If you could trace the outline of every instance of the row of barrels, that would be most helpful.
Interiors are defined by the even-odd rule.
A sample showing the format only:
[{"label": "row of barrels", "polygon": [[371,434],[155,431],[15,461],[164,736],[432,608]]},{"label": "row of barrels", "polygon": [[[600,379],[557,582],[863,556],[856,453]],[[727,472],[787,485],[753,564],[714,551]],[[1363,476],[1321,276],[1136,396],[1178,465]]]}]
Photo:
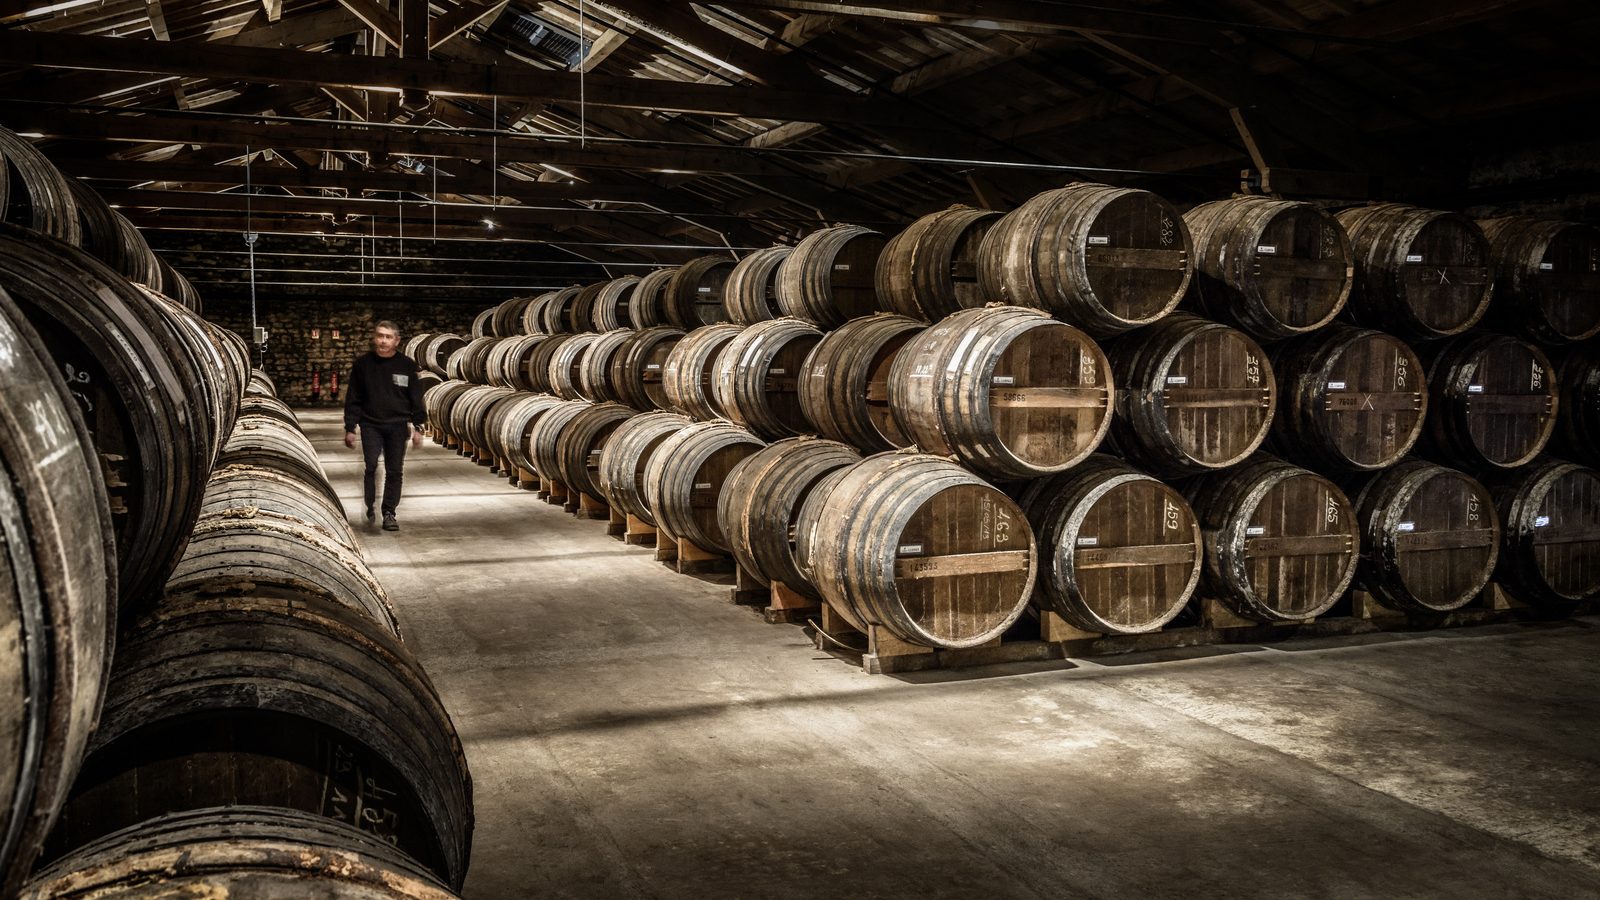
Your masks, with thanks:
[{"label": "row of barrels", "polygon": [[1531,342],[1480,330],[1414,348],[1388,333],[1343,324],[1264,346],[1240,329],[1190,313],[1174,313],[1153,324],[1104,341],[1035,309],[995,305],[957,312],[933,325],[887,312],[855,319],[828,333],[792,316],[742,326],[722,322],[685,332],[663,325],[641,330],[475,338],[457,348],[445,365],[450,378],[575,400],[623,403],[639,411],[664,409],[699,420],[725,418],[768,440],[813,433],[869,452],[909,447],[953,457],[985,477],[1002,480],[1040,477],[1070,469],[1103,445],[1157,475],[1176,477],[1227,469],[1263,448],[1323,472],[1387,469],[1415,450],[1443,464],[1473,471],[1513,468],[1535,459],[1552,441],[1563,454],[1594,462],[1600,452],[1600,349],[1591,343],[1561,348],[1553,360]]},{"label": "row of barrels", "polygon": [[127,623],[119,640],[100,720],[25,896],[43,898],[139,888],[163,894],[449,897],[465,878],[472,827],[471,782],[459,739],[435,689],[404,643],[383,588],[361,558],[356,539],[312,446],[264,374],[255,374],[204,493],[201,516],[160,600]]},{"label": "row of barrels", "polygon": [[1043,310],[1101,339],[1155,323],[1183,306],[1268,343],[1313,332],[1339,319],[1420,343],[1462,334],[1481,322],[1546,346],[1581,341],[1600,334],[1600,228],[1514,216],[1476,222],[1462,214],[1382,202],[1332,211],[1311,203],[1244,195],[1202,204],[1183,213],[1149,191],[1078,182],[1036,196],[1009,213],[955,206],[919,219],[892,238],[858,225],[822,227],[794,245],[760,249],[738,260],[713,255],[649,273],[508,300],[475,320],[472,337],[571,333],[668,325],[685,330],[725,322],[744,325],[790,316],[827,330],[876,312],[892,312],[931,323],[993,301]]},{"label": "row of barrels", "polygon": [[427,399],[436,437],[467,448],[516,480],[532,473],[708,550],[730,554],[753,576],[826,601],[857,627],[882,626],[904,641],[938,647],[974,646],[1005,632],[1030,602],[1090,631],[1130,634],[1160,628],[1183,610],[1199,586],[1242,616],[1263,622],[1304,620],[1328,612],[1356,579],[1382,602],[1409,612],[1442,613],[1471,601],[1496,571],[1532,599],[1560,604],[1600,592],[1600,472],[1547,459],[1486,485],[1459,471],[1417,460],[1340,483],[1259,452],[1232,469],[1167,484],[1113,457],[1095,453],[1072,470],[1000,489],[938,455],[905,451],[864,454],[841,442],[805,435],[768,443],[735,423],[529,393],[508,388],[448,382],[431,390]]}]

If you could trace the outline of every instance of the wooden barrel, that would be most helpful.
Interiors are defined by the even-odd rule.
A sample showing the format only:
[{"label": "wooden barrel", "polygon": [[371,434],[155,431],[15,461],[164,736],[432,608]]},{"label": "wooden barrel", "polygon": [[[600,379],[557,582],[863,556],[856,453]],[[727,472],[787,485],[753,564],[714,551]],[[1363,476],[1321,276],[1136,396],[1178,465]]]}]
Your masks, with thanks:
[{"label": "wooden barrel", "polygon": [[691,423],[670,435],[648,456],[643,480],[644,504],[652,513],[659,527],[672,537],[686,539],[707,550],[728,552],[731,548],[718,520],[717,503],[725,481],[738,463],[764,446],[764,442],[742,428],[724,421]]},{"label": "wooden barrel", "polygon": [[520,320],[515,333],[530,334],[546,334],[551,333],[546,326],[546,309],[557,300],[560,291],[549,291],[531,298],[527,304],[521,308]]},{"label": "wooden barrel", "polygon": [[1487,480],[1504,529],[1496,577],[1513,589],[1519,598],[1529,602],[1559,606],[1600,595],[1600,471],[1550,457],[1525,467],[1495,474]]},{"label": "wooden barrel", "polygon": [[550,392],[564,399],[571,400],[582,399],[579,387],[584,358],[587,350],[599,336],[591,332],[569,335],[559,342],[548,362],[548,383]]},{"label": "wooden barrel", "polygon": [[519,469],[534,472],[536,468],[529,443],[533,430],[541,416],[549,410],[564,402],[548,394],[524,394],[519,395],[508,404],[503,405],[503,412],[495,423],[495,434],[490,444],[503,454],[505,460]]},{"label": "wooden barrel", "polygon": [[812,561],[813,540],[826,505],[824,501],[835,486],[849,473],[851,465],[827,473],[815,483],[799,504],[790,536],[796,572],[802,585],[809,588],[817,597],[815,567]]},{"label": "wooden barrel", "polygon": [[272,396],[247,396],[241,401],[238,414],[240,418],[250,415],[262,415],[279,419],[297,428],[301,427],[298,418],[289,406]]},{"label": "wooden barrel", "polygon": [[1478,225],[1464,215],[1389,202],[1342,210],[1336,215],[1349,237],[1356,268],[1356,278],[1347,311],[1352,321],[1412,340],[1431,340],[1463,333],[1482,319],[1489,306],[1493,284],[1489,245]]},{"label": "wooden barrel", "polygon": [[611,383],[611,368],[617,354],[634,332],[630,329],[620,328],[598,335],[581,356],[577,389],[580,396],[592,402],[620,401],[621,397]]},{"label": "wooden barrel", "polygon": [[509,389],[486,386],[481,386],[463,394],[452,408],[452,427],[457,434],[475,448],[485,448],[487,443],[486,426],[487,418],[492,408],[503,400],[517,396],[520,392]]},{"label": "wooden barrel", "polygon": [[456,897],[431,873],[401,851],[362,829],[316,814],[274,806],[226,806],[159,815],[91,841],[35,875],[23,893],[24,900],[63,900],[88,896],[125,898],[186,897],[270,897],[313,896],[330,900],[450,900]]},{"label": "wooden barrel", "polygon": [[569,334],[553,334],[547,336],[529,351],[526,364],[527,382],[530,388],[536,393],[554,393],[555,387],[552,377],[552,363],[563,346],[568,343],[579,339],[577,335]]},{"label": "wooden barrel", "polygon": [[676,267],[667,267],[653,270],[642,277],[636,285],[631,299],[628,305],[628,322],[635,329],[643,329],[661,325],[668,321],[664,309],[664,295],[667,284],[671,279]]},{"label": "wooden barrel", "polygon": [[840,225],[818,230],[802,240],[780,264],[776,289],[777,304],[783,314],[807,320],[826,330],[835,328],[856,317],[872,314],[880,309],[874,286],[874,271],[886,241],[881,233],[860,226]]},{"label": "wooden barrel", "polygon": [[604,282],[594,301],[592,316],[594,330],[604,332],[625,328],[634,328],[630,316],[630,309],[635,290],[641,279],[637,276],[625,276]]},{"label": "wooden barrel", "polygon": [[1178,491],[1108,455],[1095,454],[1071,470],[1031,482],[1019,500],[1036,537],[1040,567],[1034,602],[1042,609],[1052,611],[1075,627],[1097,633],[1130,634],[1158,631],[1184,608],[1199,581],[1204,556],[1199,526],[1192,509]]},{"label": "wooden barrel", "polygon": [[533,391],[537,382],[531,369],[531,367],[538,346],[549,337],[545,335],[521,335],[512,338],[504,339],[503,350],[498,359],[499,373],[499,383],[523,391]]},{"label": "wooden barrel", "polygon": [[453,333],[439,333],[431,336],[427,342],[420,348],[420,355],[413,357],[414,361],[424,368],[441,377],[447,377],[446,364],[452,355],[467,345],[468,339]]},{"label": "wooden barrel", "polygon": [[478,385],[487,384],[487,369],[489,353],[504,339],[496,337],[486,337],[472,340],[460,352],[460,374],[463,379]]},{"label": "wooden barrel", "polygon": [[785,317],[750,325],[731,340],[716,359],[712,390],[716,406],[731,420],[767,441],[812,432],[813,428],[801,408],[798,393],[805,362],[822,337],[822,332],[810,323],[799,319]]},{"label": "wooden barrel", "polygon": [[1350,243],[1337,218],[1312,203],[1242,196],[1198,205],[1183,215],[1193,242],[1196,270],[1189,294],[1209,317],[1232,324],[1261,340],[1277,340],[1313,331],[1331,322],[1348,303],[1355,272]]},{"label": "wooden barrel", "polygon": [[84,421],[45,346],[7,295],[0,291],[0,443],[0,585],[0,630],[5,634],[0,660],[0,839],[0,896],[14,896],[48,833],[82,759],[102,701],[116,623],[117,575],[116,539],[100,463]]},{"label": "wooden barrel", "polygon": [[668,404],[662,380],[663,367],[675,345],[686,335],[682,330],[665,326],[654,326],[637,330],[613,355],[611,381],[622,402],[642,412],[665,408]]},{"label": "wooden barrel", "polygon": [[1490,248],[1496,298],[1489,312],[1496,326],[1547,346],[1588,339],[1600,333],[1600,228],[1587,224],[1540,220],[1527,217],[1507,217],[1479,221]]},{"label": "wooden barrel", "polygon": [[715,419],[723,415],[713,394],[716,361],[718,356],[741,331],[741,326],[729,323],[700,326],[690,331],[672,347],[661,368],[661,386],[665,399],[665,407],[699,420]]},{"label": "wooden barrel", "polygon": [[250,372],[247,394],[273,396],[277,395],[275,384],[271,378],[264,370],[254,369]]},{"label": "wooden barrel", "polygon": [[555,456],[559,465],[560,480],[572,490],[580,491],[594,499],[604,501],[605,493],[598,479],[599,460],[605,446],[621,422],[640,414],[635,410],[619,403],[607,402],[590,405],[578,412],[556,438]]},{"label": "wooden barrel", "polygon": [[1009,497],[956,464],[934,456],[903,451],[874,455],[846,469],[824,498],[811,533],[797,539],[811,543],[809,557],[815,586],[823,598],[851,624],[864,631],[877,624],[901,640],[925,646],[955,648],[977,646],[999,637],[1023,612],[1034,585],[1037,564],[1032,531],[1020,508]]},{"label": "wooden barrel", "polygon": [[664,440],[692,423],[687,417],[671,412],[658,411],[641,413],[620,423],[604,446],[599,461],[598,478],[607,503],[614,509],[624,512],[653,526],[656,521],[644,498],[643,484],[645,472],[651,456]]},{"label": "wooden barrel", "polygon": [[420,353],[427,340],[434,335],[430,332],[423,332],[412,335],[404,342],[401,349],[401,353],[417,362],[421,366]]},{"label": "wooden barrel", "polygon": [[74,196],[68,179],[29,141],[7,129],[0,128],[0,199],[7,201],[0,205],[0,215],[4,220],[73,245],[82,244],[81,225]]},{"label": "wooden barrel", "polygon": [[570,316],[574,332],[600,331],[596,324],[596,314],[599,304],[600,295],[610,281],[600,281],[584,286],[576,295],[572,304]]},{"label": "wooden barrel", "polygon": [[229,423],[218,419],[223,393],[235,389],[217,382],[225,373],[203,369],[203,354],[216,351],[195,345],[205,330],[191,321],[187,327],[179,321],[195,315],[172,302],[159,302],[83,251],[35,232],[0,223],[0,285],[42,339],[45,350],[87,420],[90,437],[107,473],[112,506],[126,511],[114,517],[120,573],[117,585],[125,604],[157,593],[181,552],[189,528],[197,516],[205,480]]},{"label": "wooden barrel", "polygon": [[210,477],[204,497],[201,518],[250,507],[269,513],[291,517],[309,524],[351,550],[357,549],[358,545],[341,506],[333,503],[325,493],[279,471],[245,464],[232,464],[215,470]]},{"label": "wooden barrel", "polygon": [[287,598],[246,595],[226,598],[167,597],[158,609],[129,628],[120,639],[109,691],[91,750],[45,852],[53,859],[153,816],[207,807],[268,804],[344,821],[401,850],[453,887],[465,877],[473,821],[470,777],[456,732],[425,673],[398,639],[362,613],[310,595]]},{"label": "wooden barrel", "polygon": [[583,400],[569,400],[552,407],[539,417],[528,437],[529,457],[533,464],[533,468],[543,479],[551,481],[561,480],[563,476],[557,445],[561,434],[580,413],[595,405]]},{"label": "wooden barrel", "polygon": [[240,417],[216,461],[216,467],[241,464],[270,469],[283,474],[320,490],[337,506],[341,503],[331,487],[314,447],[300,429],[275,417],[259,416]]},{"label": "wooden barrel", "polygon": [[1317,334],[1286,341],[1273,347],[1272,358],[1280,387],[1278,415],[1273,425],[1273,445],[1282,455],[1323,471],[1375,470],[1392,466],[1408,454],[1421,435],[1427,419],[1428,393],[1420,360],[1403,341],[1381,332],[1339,324]]},{"label": "wooden barrel", "polygon": [[1383,472],[1363,477],[1350,486],[1360,532],[1362,548],[1356,583],[1381,603],[1394,609],[1421,614],[1441,613],[1461,607],[1477,597],[1495,569],[1501,534],[1489,489],[1465,473],[1411,458]]},{"label": "wooden barrel", "polygon": [[1114,386],[1109,364],[1101,349],[1083,332],[1034,309],[992,306],[955,313],[911,339],[894,359],[889,382],[890,403],[896,420],[917,448],[942,456],[955,456],[981,474],[1003,479],[1036,477],[1070,468],[1095,450],[1111,425]]},{"label": "wooden barrel", "polygon": [[1171,204],[1151,192],[1089,183],[1078,183],[1037,195],[992,225],[978,251],[979,292],[983,299],[1046,310],[1098,337],[1106,337],[1156,321],[1172,311],[1184,296],[1194,268],[1188,228]]},{"label": "wooden barrel", "polygon": [[162,274],[161,292],[177,299],[188,308],[198,313],[203,312],[203,306],[199,293],[185,276],[176,270],[162,258],[157,257],[157,262]]},{"label": "wooden barrel", "polygon": [[862,460],[856,449],[835,441],[805,436],[778,440],[741,461],[730,474],[719,497],[717,511],[719,526],[727,537],[734,556],[741,567],[764,585],[777,581],[805,596],[820,599],[813,585],[799,572],[794,555],[794,528],[799,509],[816,484],[828,474]]},{"label": "wooden barrel", "polygon": [[734,266],[734,261],[724,256],[706,256],[694,259],[677,268],[665,285],[662,296],[662,306],[667,322],[677,327],[689,330],[726,321],[727,314],[723,304],[724,286]]},{"label": "wooden barrel", "polygon": [[481,337],[507,337],[519,334],[530,333],[536,329],[525,328],[525,311],[540,295],[529,295],[506,300],[495,307],[483,334],[472,334],[473,339]]},{"label": "wooden barrel", "polygon": [[1116,387],[1116,415],[1109,434],[1119,453],[1150,471],[1170,475],[1192,474],[1224,468],[1242,462],[1265,441],[1273,420],[1277,387],[1273,368],[1262,348],[1243,331],[1187,313],[1175,313],[1162,321],[1119,337],[1106,346]]},{"label": "wooden barrel", "polygon": [[482,365],[486,384],[499,387],[512,387],[507,375],[506,357],[521,337],[497,338],[484,356]]},{"label": "wooden barrel", "polygon": [[887,310],[926,322],[935,322],[962,309],[980,307],[992,298],[984,294],[978,283],[978,251],[986,234],[1001,218],[1002,213],[958,204],[920,218],[887,242],[875,268],[875,289],[880,304]]},{"label": "wooden barrel", "polygon": [[1231,470],[1198,476],[1184,484],[1184,491],[1200,523],[1205,549],[1205,591],[1241,616],[1263,622],[1306,620],[1325,613],[1339,600],[1353,579],[1359,553],[1359,528],[1349,498],[1329,479],[1265,454],[1261,454]]},{"label": "wooden barrel", "polygon": [[424,393],[424,405],[429,425],[445,435],[455,436],[450,429],[450,414],[454,404],[472,385],[464,381],[456,380],[448,380]]},{"label": "wooden barrel", "polygon": [[1553,442],[1565,457],[1592,464],[1600,462],[1600,346],[1591,345],[1563,348],[1552,359],[1559,388],[1558,420]]},{"label": "wooden barrel", "polygon": [[923,322],[901,315],[883,313],[855,319],[824,335],[805,362],[798,388],[801,412],[820,435],[852,445],[870,453],[907,446],[910,441],[892,413],[889,401],[889,375],[898,352],[927,326]]},{"label": "wooden barrel", "polygon": [[539,318],[540,330],[549,334],[574,334],[585,330],[585,326],[580,325],[576,319],[578,299],[583,290],[581,286],[573,285],[553,293],[549,300],[539,306]]},{"label": "wooden barrel", "polygon": [[1473,470],[1488,467],[1510,468],[1529,462],[1542,451],[1554,431],[1558,402],[1558,385],[1549,359],[1536,347],[1513,338],[1484,332],[1465,335],[1422,348],[1428,382],[1430,408],[1421,445],[1440,462]]},{"label": "wooden barrel", "polygon": [[489,451],[493,460],[497,463],[504,458],[504,454],[495,452],[496,446],[494,428],[497,423],[500,410],[526,394],[512,389],[497,388],[493,394],[486,394],[480,399],[463,401],[462,406],[474,401],[474,406],[467,414],[467,438],[475,448]]},{"label": "wooden barrel", "polygon": [[167,593],[224,597],[247,592],[273,593],[282,597],[312,594],[361,612],[398,637],[398,626],[389,598],[356,549],[326,533],[312,523],[288,514],[273,512],[251,506],[239,506],[202,517],[195,526],[184,555],[166,584]]},{"label": "wooden barrel", "polygon": [[472,338],[490,336],[495,309],[491,307],[480,312],[475,316],[469,330],[469,334]]},{"label": "wooden barrel", "polygon": [[751,252],[738,262],[728,276],[723,289],[723,299],[727,320],[740,325],[749,325],[784,315],[777,302],[777,281],[780,264],[794,249],[787,246],[775,246]]},{"label": "wooden barrel", "polygon": [[155,255],[139,230],[116,210],[111,208],[95,190],[78,179],[68,179],[67,184],[76,207],[81,233],[81,247],[132,282],[160,291],[162,287],[162,273]]}]

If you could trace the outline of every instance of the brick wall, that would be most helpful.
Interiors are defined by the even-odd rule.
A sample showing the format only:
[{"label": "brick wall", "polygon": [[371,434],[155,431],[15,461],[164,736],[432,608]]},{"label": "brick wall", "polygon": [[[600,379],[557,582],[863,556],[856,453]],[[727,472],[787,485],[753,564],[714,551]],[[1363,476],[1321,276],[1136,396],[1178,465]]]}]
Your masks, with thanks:
[{"label": "brick wall", "polygon": [[[336,302],[295,298],[275,298],[258,300],[258,322],[270,332],[263,367],[275,381],[282,399],[294,406],[341,405],[345,379],[355,358],[370,349],[373,323],[389,318],[400,326],[402,342],[418,332],[448,330],[466,335],[479,306],[460,304],[400,302]],[[250,339],[250,313],[248,301],[207,300],[206,317]],[[334,374],[339,380],[339,396],[332,395],[329,385]],[[313,372],[321,378],[318,394],[313,396]]]}]

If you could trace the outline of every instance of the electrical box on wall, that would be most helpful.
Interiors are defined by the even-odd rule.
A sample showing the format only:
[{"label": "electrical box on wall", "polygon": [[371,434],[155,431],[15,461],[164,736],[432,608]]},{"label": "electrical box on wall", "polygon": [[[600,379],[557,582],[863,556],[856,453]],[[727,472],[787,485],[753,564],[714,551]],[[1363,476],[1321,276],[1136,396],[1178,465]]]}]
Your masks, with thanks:
[{"label": "electrical box on wall", "polygon": [[269,335],[268,330],[259,326],[253,327],[253,341],[258,344],[263,344],[267,342]]}]

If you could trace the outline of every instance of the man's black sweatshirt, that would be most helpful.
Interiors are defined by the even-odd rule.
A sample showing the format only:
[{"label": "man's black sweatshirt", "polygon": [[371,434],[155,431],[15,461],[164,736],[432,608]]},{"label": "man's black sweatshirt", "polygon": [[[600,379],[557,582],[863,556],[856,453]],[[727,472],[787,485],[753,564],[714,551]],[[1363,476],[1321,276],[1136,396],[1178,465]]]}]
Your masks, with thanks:
[{"label": "man's black sweatshirt", "polygon": [[419,368],[411,358],[398,352],[387,358],[381,357],[373,350],[356,359],[348,381],[344,418],[346,432],[355,432],[360,424],[391,425],[412,422],[419,428],[426,424],[426,414],[423,402],[423,390],[418,378]]}]

